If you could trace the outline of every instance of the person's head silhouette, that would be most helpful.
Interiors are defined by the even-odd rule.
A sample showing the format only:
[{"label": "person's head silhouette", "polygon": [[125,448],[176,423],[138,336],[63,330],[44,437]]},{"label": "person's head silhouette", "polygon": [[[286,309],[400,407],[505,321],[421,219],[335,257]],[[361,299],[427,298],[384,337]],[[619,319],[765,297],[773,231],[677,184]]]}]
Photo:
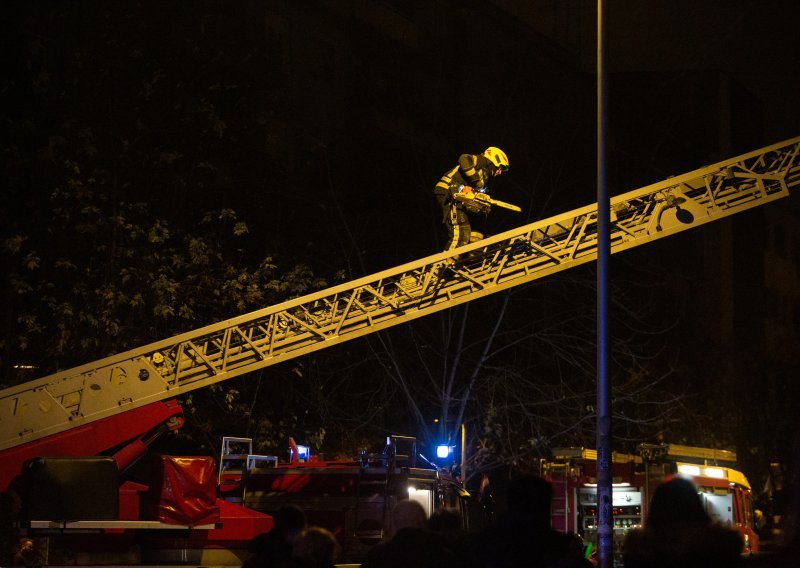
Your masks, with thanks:
[{"label": "person's head silhouette", "polygon": [[507,491],[507,507],[509,511],[519,514],[523,514],[529,517],[537,523],[549,526],[551,505],[553,494],[552,486],[545,480],[535,475],[524,475],[514,479],[509,483]]},{"label": "person's head silhouette", "polygon": [[673,523],[691,523],[710,524],[710,519],[704,508],[696,487],[691,481],[678,477],[662,484],[654,491],[647,518],[646,525],[656,528]]}]

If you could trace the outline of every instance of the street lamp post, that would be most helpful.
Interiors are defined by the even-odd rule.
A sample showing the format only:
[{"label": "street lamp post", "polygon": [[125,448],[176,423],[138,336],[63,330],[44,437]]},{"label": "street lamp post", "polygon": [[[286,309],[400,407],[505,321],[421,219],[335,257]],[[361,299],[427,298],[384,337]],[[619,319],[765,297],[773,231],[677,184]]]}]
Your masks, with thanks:
[{"label": "street lamp post", "polygon": [[610,403],[610,386],[608,370],[607,314],[608,300],[608,267],[610,252],[610,205],[606,182],[605,154],[606,98],[605,63],[605,22],[606,3],[602,0],[597,1],[597,223],[598,246],[597,295],[597,420],[596,431],[597,469],[597,500],[598,556],[600,568],[611,568],[613,564],[612,471],[611,422]]}]

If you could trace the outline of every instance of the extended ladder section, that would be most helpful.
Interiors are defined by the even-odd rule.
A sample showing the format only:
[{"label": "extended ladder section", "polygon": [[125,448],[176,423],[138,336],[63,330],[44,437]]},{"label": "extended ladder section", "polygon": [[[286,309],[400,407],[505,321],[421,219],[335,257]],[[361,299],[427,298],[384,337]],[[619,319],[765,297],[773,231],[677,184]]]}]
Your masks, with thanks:
[{"label": "extended ladder section", "polygon": [[[123,411],[169,398],[479,298],[597,259],[597,208],[595,204],[515,229],[461,248],[453,265],[448,257],[453,253],[441,253],[274,306],[0,391],[0,450],[43,438]],[[788,196],[789,188],[800,184],[799,137],[630,192],[611,199],[611,251],[618,252]]]}]

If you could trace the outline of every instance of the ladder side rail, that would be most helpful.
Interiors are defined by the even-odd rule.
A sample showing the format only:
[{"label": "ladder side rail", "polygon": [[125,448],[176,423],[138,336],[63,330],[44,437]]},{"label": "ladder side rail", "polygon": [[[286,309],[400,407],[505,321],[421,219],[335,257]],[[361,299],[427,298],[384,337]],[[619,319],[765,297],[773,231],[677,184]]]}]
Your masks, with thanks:
[{"label": "ladder side rail", "polygon": [[[594,204],[497,235],[458,249],[462,258],[478,257],[455,269],[453,278],[436,278],[450,252],[439,253],[417,261],[136,349],[0,391],[0,449],[17,445],[134,407],[177,395],[410,320],[596,259],[596,208]],[[612,199],[613,210],[611,246],[612,254],[786,196],[790,187],[800,184],[798,138],[629,192]]]},{"label": "ladder side rail", "polygon": [[[372,290],[376,275],[359,279],[349,284],[343,284],[339,286],[235,318],[218,323],[134,350],[119,354],[84,366],[71,369],[73,374],[81,373],[94,367],[110,364],[115,360],[125,360],[140,354],[148,354],[159,350],[166,346],[177,344],[207,335],[221,329],[226,330],[244,323],[259,319],[261,314],[281,313],[301,325],[305,325],[312,333],[316,331],[313,325],[303,322],[291,313],[291,307],[299,307],[307,310],[307,306],[314,305],[318,300],[329,302],[328,295],[336,301],[335,295],[342,291],[367,290],[374,294]],[[673,178],[618,197],[613,201],[626,201],[640,198],[642,193],[648,194],[659,190],[661,186],[675,186],[692,175],[687,174],[678,178]],[[570,225],[574,228],[574,220],[594,211],[594,206],[588,206],[566,214],[533,224],[528,226],[548,225],[546,226],[559,225],[562,219],[572,219]],[[383,273],[391,276],[407,272],[408,267],[417,267],[419,262],[407,264]],[[423,259],[424,265],[429,265],[428,259],[433,259],[433,263],[448,256],[446,252]],[[49,383],[64,372],[42,378],[38,381]],[[481,243],[470,245],[473,250],[481,249]],[[380,282],[375,288],[383,288]],[[778,175],[773,174],[771,177],[778,179]],[[505,237],[506,233],[495,238]]]}]

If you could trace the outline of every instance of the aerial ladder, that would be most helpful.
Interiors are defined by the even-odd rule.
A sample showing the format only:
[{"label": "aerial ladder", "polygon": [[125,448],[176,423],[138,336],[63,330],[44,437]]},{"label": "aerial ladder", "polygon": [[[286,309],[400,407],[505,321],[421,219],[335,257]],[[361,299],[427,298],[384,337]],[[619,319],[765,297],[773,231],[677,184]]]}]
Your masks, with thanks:
[{"label": "aerial ladder", "polygon": [[[101,430],[108,439],[96,440],[85,435],[71,436],[76,444],[73,455],[90,455],[126,441],[126,428],[115,420],[130,411],[155,408],[152,427],[181,420],[166,402],[191,391],[403,323],[595,260],[597,256],[597,205],[593,204],[492,236],[458,249],[455,263],[450,252],[440,253],[263,309],[2,390],[0,398],[0,492],[19,473],[23,460],[56,449],[46,441],[75,433]],[[611,198],[610,245],[613,254],[788,196],[789,189],[800,184],[800,136]],[[109,424],[109,428],[90,428],[95,423]],[[144,431],[136,445],[147,444]]]}]

